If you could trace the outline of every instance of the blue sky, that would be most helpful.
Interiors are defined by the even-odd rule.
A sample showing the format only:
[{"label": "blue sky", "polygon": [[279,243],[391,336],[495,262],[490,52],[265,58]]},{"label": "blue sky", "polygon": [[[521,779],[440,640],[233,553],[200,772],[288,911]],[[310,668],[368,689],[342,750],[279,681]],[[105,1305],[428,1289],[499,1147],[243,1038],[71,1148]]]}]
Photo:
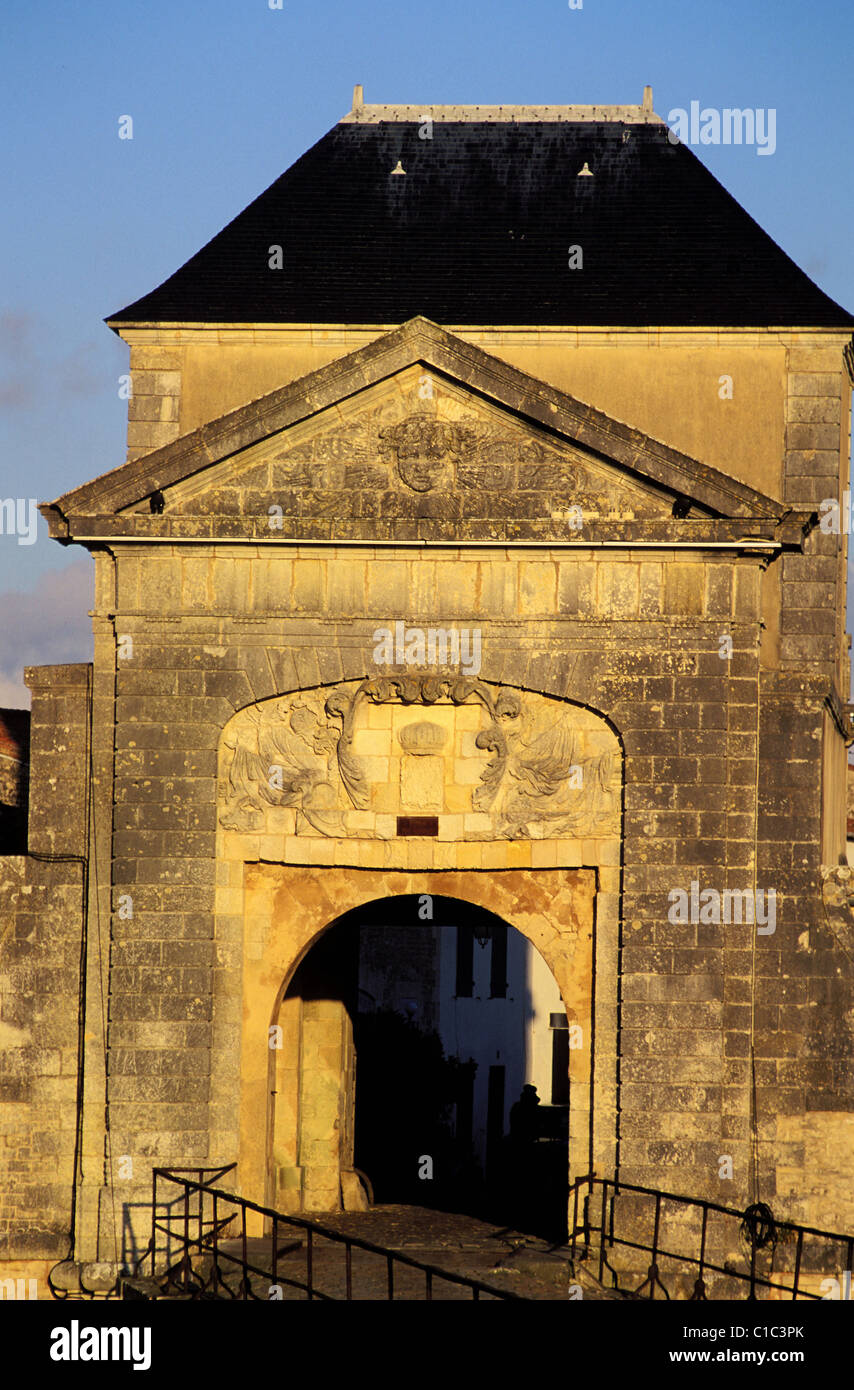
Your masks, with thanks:
[{"label": "blue sky", "polygon": [[[776,109],[777,152],[764,158],[749,146],[696,147],[695,153],[782,247],[835,299],[854,311],[854,169],[848,139],[854,8],[826,0],[727,0],[678,6],[662,0],[584,0],[580,10],[564,0],[431,0],[431,4],[284,0],[277,10],[266,0],[147,0],[143,3],[46,0],[6,7],[0,21],[3,215],[0,224],[0,496],[48,499],[124,461],[127,404],[118,397],[118,378],[127,368],[128,350],[101,320],[163,281],[349,110],[354,82],[364,83],[366,101],[428,103],[637,103],[650,83],[659,115],[698,100],[704,106]],[[0,705],[28,703],[19,673],[25,663],[90,660],[91,560],[49,541],[40,518],[38,540],[28,547],[0,537]],[[118,140],[122,115],[132,115],[134,140]]]}]

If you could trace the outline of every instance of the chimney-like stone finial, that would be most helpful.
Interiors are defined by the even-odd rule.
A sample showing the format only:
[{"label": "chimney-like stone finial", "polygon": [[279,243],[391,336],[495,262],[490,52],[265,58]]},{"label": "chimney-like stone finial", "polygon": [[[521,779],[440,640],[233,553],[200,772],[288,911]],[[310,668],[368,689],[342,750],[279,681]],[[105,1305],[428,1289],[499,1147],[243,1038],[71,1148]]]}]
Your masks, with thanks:
[{"label": "chimney-like stone finial", "polygon": [[355,84],[353,91],[353,110],[354,112],[362,108],[364,104],[364,99],[363,84]]},{"label": "chimney-like stone finial", "polygon": [[649,112],[653,112],[653,90],[651,85],[647,85],[644,87],[643,98],[643,109]]}]

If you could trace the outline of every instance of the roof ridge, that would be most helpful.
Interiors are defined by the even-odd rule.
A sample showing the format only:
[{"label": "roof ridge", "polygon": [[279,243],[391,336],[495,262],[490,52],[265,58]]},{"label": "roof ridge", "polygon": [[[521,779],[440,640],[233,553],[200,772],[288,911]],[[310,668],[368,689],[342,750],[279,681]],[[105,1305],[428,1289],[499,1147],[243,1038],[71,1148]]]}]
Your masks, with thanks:
[{"label": "roof ridge", "polygon": [[364,103],[362,84],[355,84],[352,109],[340,120],[338,124],[371,124],[383,122],[481,122],[620,122],[638,124],[666,124],[653,110],[652,88],[646,85],[642,104],[593,105],[455,104]]}]

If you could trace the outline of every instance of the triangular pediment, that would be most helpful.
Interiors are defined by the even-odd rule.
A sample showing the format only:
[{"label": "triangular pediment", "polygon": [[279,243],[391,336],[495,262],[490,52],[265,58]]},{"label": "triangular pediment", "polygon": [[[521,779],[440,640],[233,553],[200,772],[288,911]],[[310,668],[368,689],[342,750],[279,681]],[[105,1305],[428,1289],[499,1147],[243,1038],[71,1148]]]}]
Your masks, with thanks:
[{"label": "triangular pediment", "polygon": [[679,519],[778,521],[786,509],[781,504],[558,391],[420,318],[371,344],[42,507],[58,539],[85,541],[103,535],[350,540],[565,540],[585,529],[621,523],[653,524]]},{"label": "triangular pediment", "polygon": [[480,538],[491,532],[512,538],[523,533],[562,533],[573,520],[634,519],[671,516],[673,497],[607,466],[581,447],[568,445],[418,363],[239,454],[167,489],[164,511],[180,517],[261,517],[264,526],[295,536],[327,535],[344,539],[415,538],[434,532]]}]

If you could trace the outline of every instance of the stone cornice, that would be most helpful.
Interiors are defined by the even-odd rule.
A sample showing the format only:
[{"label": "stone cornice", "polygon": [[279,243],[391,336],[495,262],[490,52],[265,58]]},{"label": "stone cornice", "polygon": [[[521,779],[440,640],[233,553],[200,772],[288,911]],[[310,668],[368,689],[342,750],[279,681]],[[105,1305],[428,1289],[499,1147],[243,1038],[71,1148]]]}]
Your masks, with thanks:
[{"label": "stone cornice", "polygon": [[[425,547],[494,549],[557,548],[565,552],[593,548],[717,549],[768,552],[801,549],[803,538],[808,532],[811,513],[789,513],[779,522],[773,519],[747,525],[744,519],[697,518],[590,521],[579,534],[569,528],[562,534],[553,526],[539,534],[532,528],[530,535],[500,535],[498,522],[492,534],[480,537],[451,534],[444,537],[408,535],[402,523],[397,534],[381,534],[382,526],[376,519],[365,519],[365,535],[342,537],[333,534],[333,523],[316,524],[317,534],[271,532],[266,517],[196,517],[140,514],[62,514],[54,504],[43,504],[41,510],[49,524],[51,537],[63,541],[98,545],[116,543],[191,545],[198,544],[276,546],[314,546],[421,548]],[[396,523],[386,523],[390,533]]]},{"label": "stone cornice", "polygon": [[[445,324],[445,330],[464,339],[475,338],[479,344],[498,344],[505,339],[519,345],[537,345],[545,341],[575,347],[607,343],[619,347],[621,338],[653,348],[691,346],[736,348],[826,346],[828,339],[837,341],[841,349],[852,340],[848,329],[826,328],[731,326],[587,325],[583,326]],[[353,323],[201,322],[179,321],[137,322],[108,320],[108,325],[132,346],[178,346],[214,340],[220,345],[290,341],[321,346],[352,343],[360,338],[367,342],[401,327],[396,323]]]}]

